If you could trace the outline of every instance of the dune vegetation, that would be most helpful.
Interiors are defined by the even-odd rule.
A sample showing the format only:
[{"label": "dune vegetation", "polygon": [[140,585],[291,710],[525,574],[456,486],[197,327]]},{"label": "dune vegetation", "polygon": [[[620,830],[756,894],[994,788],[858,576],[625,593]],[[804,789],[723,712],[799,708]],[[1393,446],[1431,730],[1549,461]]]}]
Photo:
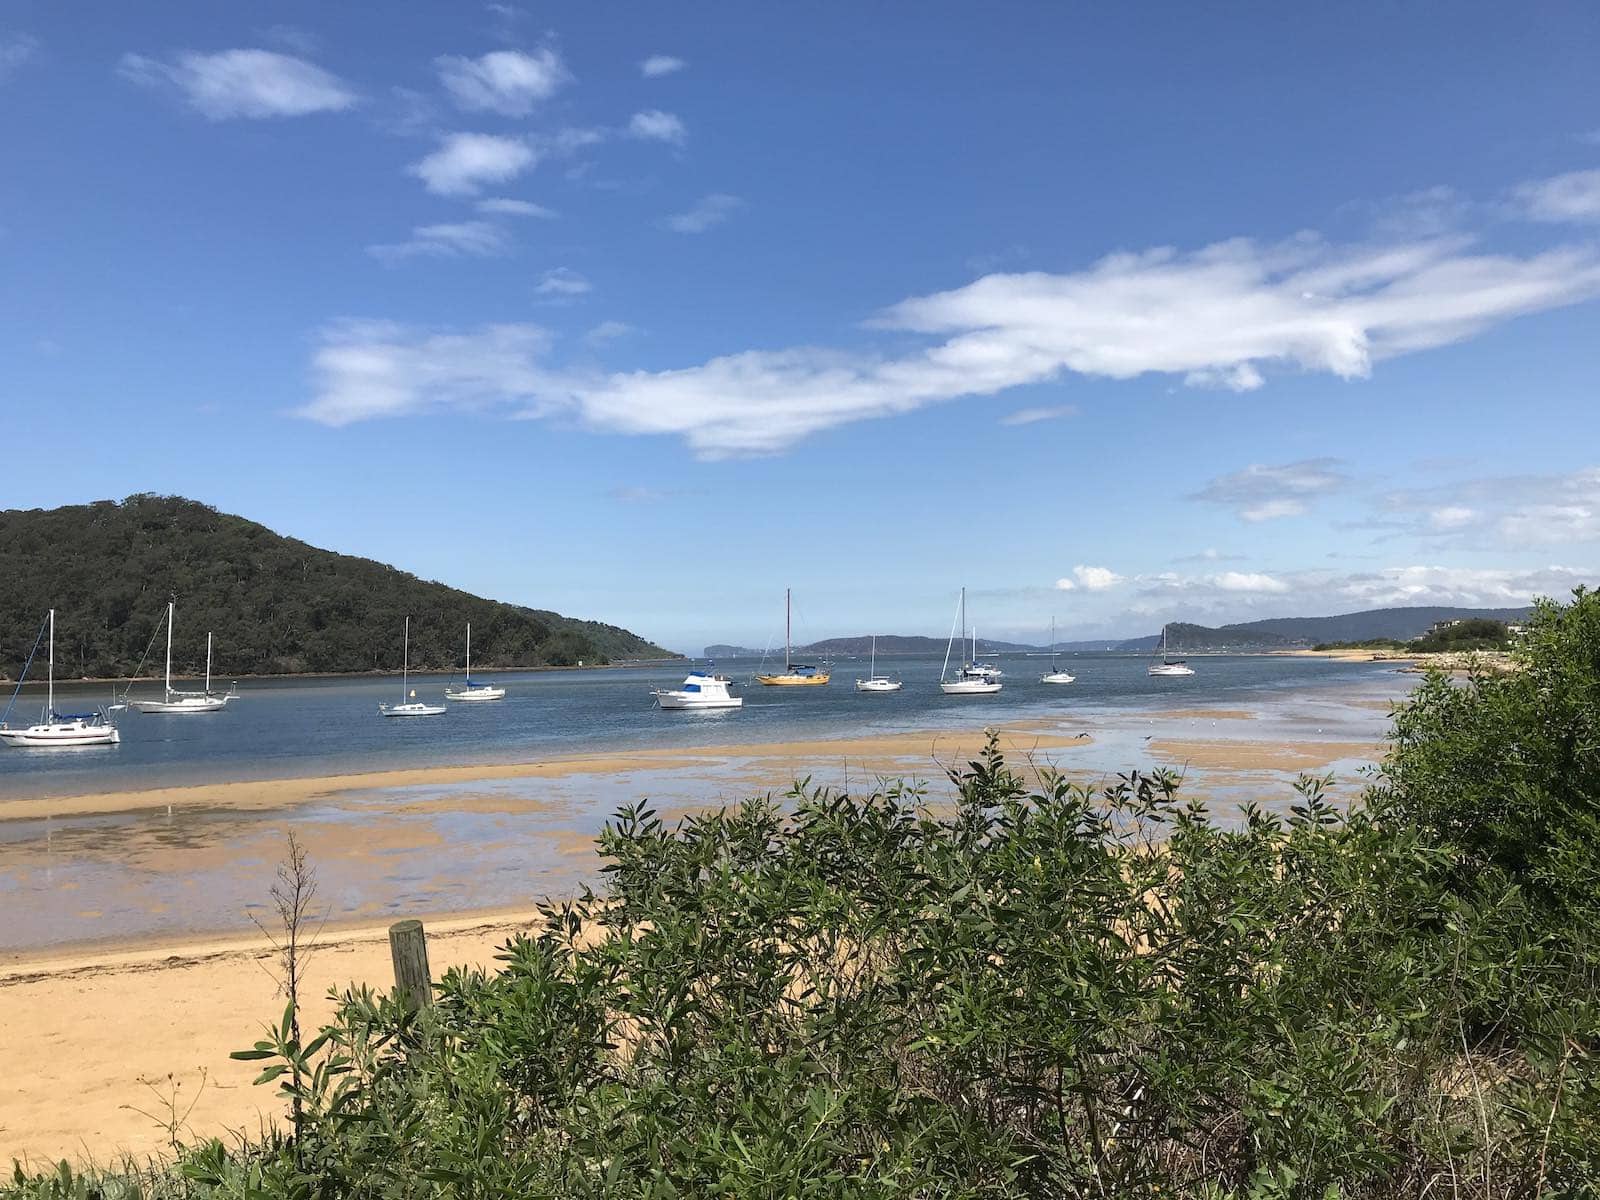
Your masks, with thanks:
[{"label": "dune vegetation", "polygon": [[1395,715],[1385,767],[1351,810],[1332,806],[1319,779],[1303,779],[1289,807],[1210,813],[1168,775],[1128,775],[1097,789],[1018,770],[994,749],[954,774],[951,806],[896,786],[853,796],[808,788],[666,825],[645,806],[623,809],[601,837],[605,884],[546,912],[544,925],[507,945],[497,972],[450,972],[421,1009],[397,997],[351,991],[332,1025],[301,1040],[291,1006],[251,1051],[289,1114],[279,1135],[226,1142],[175,1135],[171,1161],[109,1170],[16,1171],[13,1196],[494,1196],[1434,1197],[1595,1196],[1600,1185],[1600,954],[1600,598],[1580,591],[1569,605],[1541,604],[1519,649],[1523,671],[1456,682],[1432,675]]}]

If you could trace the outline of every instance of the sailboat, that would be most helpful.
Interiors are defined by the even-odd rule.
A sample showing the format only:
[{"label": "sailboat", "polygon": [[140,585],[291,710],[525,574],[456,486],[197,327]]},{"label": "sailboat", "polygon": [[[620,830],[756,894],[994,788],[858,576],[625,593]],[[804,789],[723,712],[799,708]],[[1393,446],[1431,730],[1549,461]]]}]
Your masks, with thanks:
[{"label": "sailboat", "polygon": [[1167,636],[1168,628],[1165,624],[1162,630],[1160,652],[1161,650],[1161,662],[1150,664],[1147,675],[1157,677],[1174,677],[1191,676],[1195,674],[1194,670],[1188,666],[1183,659],[1169,659],[1167,649]]},{"label": "sailboat", "polygon": [[[955,643],[955,629],[953,628],[940,678],[940,688],[943,693],[951,695],[985,695],[998,693],[1003,686],[995,675],[994,668],[979,667],[976,661],[976,635],[974,631],[972,646],[972,660],[960,668],[954,677],[947,678],[950,655]],[[967,633],[965,600],[965,587],[960,591],[959,612],[960,633],[964,651]]]},{"label": "sailboat", "polygon": [[1051,658],[1050,670],[1040,676],[1039,682],[1043,684],[1069,684],[1074,682],[1075,677],[1070,673],[1059,668],[1057,664],[1056,629],[1054,617],[1052,618],[1050,642]]},{"label": "sailboat", "polygon": [[792,591],[786,588],[785,655],[785,669],[780,673],[757,673],[756,682],[769,686],[816,686],[828,684],[831,677],[828,672],[809,665],[793,663],[791,636]]},{"label": "sailboat", "polygon": [[900,691],[904,683],[897,678],[876,675],[875,658],[876,638],[873,634],[871,645],[871,658],[869,668],[869,678],[858,678],[853,686],[857,692],[872,693],[887,693]]},{"label": "sailboat", "polygon": [[[47,621],[49,637],[47,699],[39,724],[12,730],[5,722],[19,694],[33,657],[31,652],[4,713],[0,715],[0,740],[11,746],[26,747],[79,747],[113,745],[120,743],[120,733],[102,712],[78,714],[60,713],[55,710],[53,676],[55,609],[51,609]],[[34,654],[39,646],[36,639]]]},{"label": "sailboat", "polygon": [[466,627],[466,683],[460,688],[446,690],[445,696],[448,701],[491,701],[504,699],[506,692],[505,688],[473,681],[471,674],[471,626],[469,621]]},{"label": "sailboat", "polygon": [[195,714],[222,711],[230,701],[238,697],[233,689],[225,695],[214,694],[211,688],[212,634],[208,631],[205,688],[203,692],[176,691],[172,686],[172,653],[175,604],[169,601],[167,616],[167,641],[165,687],[164,698],[160,700],[130,700],[130,705],[142,713],[157,714]]},{"label": "sailboat", "polygon": [[422,703],[416,700],[416,692],[408,688],[409,656],[409,616],[405,617],[401,703],[396,705],[379,704],[380,714],[391,717],[414,717],[440,715],[447,711],[447,706]]}]

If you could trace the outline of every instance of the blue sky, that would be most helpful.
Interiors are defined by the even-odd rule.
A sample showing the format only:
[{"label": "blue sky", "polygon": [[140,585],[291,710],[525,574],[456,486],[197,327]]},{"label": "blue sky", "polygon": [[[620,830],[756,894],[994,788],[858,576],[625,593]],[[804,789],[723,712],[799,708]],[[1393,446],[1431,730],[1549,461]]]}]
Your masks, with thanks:
[{"label": "blue sky", "polygon": [[379,558],[478,593],[620,623],[681,650],[781,632],[781,589],[795,586],[801,635],[946,631],[957,586],[968,586],[980,631],[1002,636],[1142,634],[1168,619],[1222,621],[1413,603],[1510,604],[1600,575],[1600,417],[1600,10],[1588,3],[1285,6],[782,5],[392,4],[383,9],[309,4],[103,6],[0,0],[0,411],[7,434],[0,507],[49,506],[146,491],[184,493],[316,544]]}]

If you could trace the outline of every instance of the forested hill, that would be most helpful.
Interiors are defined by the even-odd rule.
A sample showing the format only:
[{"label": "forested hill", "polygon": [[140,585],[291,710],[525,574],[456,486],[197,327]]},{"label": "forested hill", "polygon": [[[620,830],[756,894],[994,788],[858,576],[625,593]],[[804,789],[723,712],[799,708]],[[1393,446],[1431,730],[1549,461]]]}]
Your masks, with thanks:
[{"label": "forested hill", "polygon": [[[484,599],[371,560],[325,551],[275,533],[259,524],[180,497],[139,496],[54,510],[0,510],[0,675],[15,679],[49,608],[57,609],[57,677],[116,677],[128,674],[144,653],[172,595],[178,604],[175,671],[203,671],[207,630],[214,631],[216,676],[386,670],[400,667],[403,620],[412,618],[411,664],[417,670],[461,665],[465,624],[472,622],[474,668],[591,664],[620,659],[678,657],[622,628]],[[145,673],[162,670],[163,644],[154,648]]]}]

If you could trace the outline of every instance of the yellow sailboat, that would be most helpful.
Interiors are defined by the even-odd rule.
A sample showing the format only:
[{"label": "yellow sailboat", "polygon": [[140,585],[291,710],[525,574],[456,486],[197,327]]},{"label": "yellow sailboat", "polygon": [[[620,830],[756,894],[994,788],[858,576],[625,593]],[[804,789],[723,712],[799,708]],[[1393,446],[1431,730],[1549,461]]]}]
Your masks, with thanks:
[{"label": "yellow sailboat", "polygon": [[785,669],[780,673],[756,674],[757,683],[769,686],[817,686],[829,684],[831,676],[828,672],[809,665],[793,663],[791,645],[791,590],[786,588],[785,657]]}]

